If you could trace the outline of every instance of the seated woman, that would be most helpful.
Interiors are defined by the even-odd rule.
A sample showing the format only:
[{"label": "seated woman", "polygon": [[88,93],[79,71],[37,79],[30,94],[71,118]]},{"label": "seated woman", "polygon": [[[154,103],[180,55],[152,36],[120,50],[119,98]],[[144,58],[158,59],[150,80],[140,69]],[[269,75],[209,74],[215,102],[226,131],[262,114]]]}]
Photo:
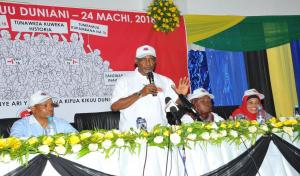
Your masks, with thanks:
[{"label": "seated woman", "polygon": [[265,119],[268,119],[272,117],[272,116],[263,110],[261,100],[264,99],[265,96],[257,91],[256,89],[249,89],[244,92],[244,95],[242,99],[242,103],[240,106],[240,107],[233,111],[233,112],[230,118],[233,119],[239,119],[256,120],[258,112],[259,107],[261,107],[262,112]]},{"label": "seated woman", "polygon": [[181,118],[181,122],[184,123],[191,123],[195,120],[203,121],[208,122],[218,122],[224,120],[224,119],[217,114],[212,112],[212,99],[215,97],[203,88],[199,88],[199,89],[194,90],[192,94],[188,95],[188,99],[193,105],[195,109],[199,114],[198,118],[196,115],[195,115],[191,113],[187,113]]}]

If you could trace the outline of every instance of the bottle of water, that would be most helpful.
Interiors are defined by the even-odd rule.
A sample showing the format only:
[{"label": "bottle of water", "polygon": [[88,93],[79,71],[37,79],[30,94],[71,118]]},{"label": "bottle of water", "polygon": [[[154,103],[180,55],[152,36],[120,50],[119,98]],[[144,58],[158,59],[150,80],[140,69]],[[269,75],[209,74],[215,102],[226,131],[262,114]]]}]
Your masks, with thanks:
[{"label": "bottle of water", "polygon": [[244,114],[238,114],[235,116],[235,120],[245,120],[246,119]]},{"label": "bottle of water", "polygon": [[295,105],[293,115],[295,116],[293,117],[298,117],[299,118],[300,117],[299,106],[297,105]]},{"label": "bottle of water", "polygon": [[265,122],[265,118],[263,110],[261,105],[258,105],[258,111],[256,119],[259,124],[264,124]]},{"label": "bottle of water", "polygon": [[147,131],[147,124],[146,119],[142,118],[143,117],[139,117],[136,119],[136,123],[137,129],[138,129],[142,130]]},{"label": "bottle of water", "polygon": [[54,122],[53,117],[49,116],[48,119],[48,124],[46,128],[45,129],[45,133],[47,136],[51,136],[56,134],[57,132],[56,127]]}]

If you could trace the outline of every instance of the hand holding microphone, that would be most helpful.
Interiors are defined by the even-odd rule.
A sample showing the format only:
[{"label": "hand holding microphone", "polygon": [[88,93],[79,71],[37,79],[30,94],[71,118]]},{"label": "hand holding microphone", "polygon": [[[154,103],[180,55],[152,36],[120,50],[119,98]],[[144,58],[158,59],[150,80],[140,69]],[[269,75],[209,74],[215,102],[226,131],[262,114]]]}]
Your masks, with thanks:
[{"label": "hand holding microphone", "polygon": [[156,86],[153,84],[147,84],[149,85],[145,85],[142,90],[139,91],[139,92],[141,95],[141,97],[145,96],[149,94],[153,94],[151,95],[156,96],[158,91]]},{"label": "hand holding microphone", "polygon": [[147,75],[147,79],[149,80],[149,84],[144,86],[142,90],[138,93],[142,96],[145,96],[149,94],[152,94],[153,96],[157,96],[158,90],[158,89],[155,84],[154,81],[154,77],[153,72],[148,72]]}]

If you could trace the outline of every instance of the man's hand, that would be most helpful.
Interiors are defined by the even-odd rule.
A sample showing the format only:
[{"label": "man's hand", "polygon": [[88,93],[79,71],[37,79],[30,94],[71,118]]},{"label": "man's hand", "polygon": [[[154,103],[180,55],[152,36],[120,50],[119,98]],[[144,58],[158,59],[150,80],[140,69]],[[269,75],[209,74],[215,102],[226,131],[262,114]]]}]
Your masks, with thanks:
[{"label": "man's hand", "polygon": [[133,104],[135,102],[141,98],[149,94],[157,94],[158,88],[153,84],[147,84],[149,85],[145,85],[139,92],[136,92],[124,98],[122,98],[113,103],[111,106],[112,111],[118,111],[127,108]]},{"label": "man's hand", "polygon": [[148,84],[147,86],[146,84],[140,92],[142,95],[143,96],[145,96],[149,94],[157,94],[158,92],[157,87],[153,84]]},{"label": "man's hand", "polygon": [[189,90],[189,85],[190,87],[189,83],[189,79],[186,77],[182,77],[184,78],[180,78],[179,83],[177,88],[173,85],[172,87],[175,91],[177,94],[187,95],[187,94]]}]

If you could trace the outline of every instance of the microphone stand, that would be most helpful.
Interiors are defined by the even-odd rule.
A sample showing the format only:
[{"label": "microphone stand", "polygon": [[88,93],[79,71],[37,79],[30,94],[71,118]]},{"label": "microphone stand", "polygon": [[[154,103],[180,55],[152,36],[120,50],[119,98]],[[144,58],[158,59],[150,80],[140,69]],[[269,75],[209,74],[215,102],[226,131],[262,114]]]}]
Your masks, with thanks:
[{"label": "microphone stand", "polygon": [[[182,160],[184,168],[184,175],[185,175],[189,176],[188,175],[186,167],[186,154],[185,147],[183,144],[182,148],[178,147],[177,146],[180,157]],[[176,118],[175,123],[175,125],[181,125],[181,121],[180,120],[176,114],[175,112],[174,115],[173,113],[175,120]],[[181,153],[181,149],[182,151],[184,153]]]}]

